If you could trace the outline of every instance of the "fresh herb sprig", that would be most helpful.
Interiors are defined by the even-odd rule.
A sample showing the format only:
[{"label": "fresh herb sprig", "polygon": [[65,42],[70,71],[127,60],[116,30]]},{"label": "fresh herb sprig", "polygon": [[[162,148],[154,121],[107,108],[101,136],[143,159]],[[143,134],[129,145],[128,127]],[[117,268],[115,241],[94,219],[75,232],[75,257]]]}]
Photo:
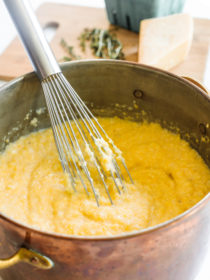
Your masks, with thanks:
[{"label": "fresh herb sprig", "polygon": [[76,60],[80,59],[80,56],[76,55],[74,51],[74,47],[73,46],[69,46],[66,41],[62,38],[60,42],[60,44],[66,52],[67,52],[68,56],[65,56],[61,59],[64,61],[69,61]]},{"label": "fresh herb sprig", "polygon": [[120,59],[124,59],[123,47],[122,43],[118,40],[116,34],[113,33],[113,30],[106,30],[94,28],[92,29],[85,28],[84,30],[79,37],[80,42],[80,46],[83,52],[85,52],[86,48],[86,42],[88,41],[90,42],[90,46],[93,51],[93,54],[101,58]]},{"label": "fresh herb sprig", "polygon": [[[120,59],[125,59],[125,57],[123,51],[123,47],[122,43],[118,40],[116,34],[113,32],[117,29],[112,29],[106,30],[95,28],[91,29],[85,28],[78,38],[80,42],[80,46],[83,52],[85,52],[87,46],[87,42],[88,42],[88,46],[92,49],[94,55],[101,58]],[[74,51],[74,47],[67,44],[67,42],[62,38],[60,42],[61,45],[66,52],[68,54],[62,58],[63,61],[67,61],[76,60],[80,59],[80,56],[76,55]]]}]

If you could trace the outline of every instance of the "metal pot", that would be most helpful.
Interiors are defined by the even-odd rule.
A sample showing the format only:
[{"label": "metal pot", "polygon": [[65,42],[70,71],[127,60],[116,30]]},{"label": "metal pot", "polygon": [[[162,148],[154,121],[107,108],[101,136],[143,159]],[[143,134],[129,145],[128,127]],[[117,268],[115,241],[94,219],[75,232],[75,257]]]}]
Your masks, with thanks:
[{"label": "metal pot", "polygon": [[[206,246],[210,233],[210,195],[207,195],[203,200],[181,215],[171,220],[157,226],[136,232],[110,237],[79,237],[43,232],[13,220],[2,214],[0,218],[0,259],[0,275],[3,280],[33,280],[37,279],[66,280],[95,280],[108,280],[151,280],[155,279],[168,280],[184,280],[193,279],[199,269],[199,265],[206,250]],[[106,115],[116,114],[122,117],[123,113],[119,109],[120,105],[128,105],[123,110],[136,121],[140,121],[142,117],[140,110],[146,111],[149,120],[158,120],[165,126],[170,128],[172,124],[180,128],[180,132],[201,155],[209,166],[210,164],[210,146],[207,140],[210,135],[209,125],[210,121],[210,99],[206,93],[197,86],[183,79],[169,73],[153,68],[132,63],[105,60],[101,61],[83,61],[63,64],[63,72],[84,100],[94,107],[95,114],[100,112]],[[33,72],[10,82],[0,89],[0,150],[4,149],[8,141],[14,141],[19,137],[37,129],[48,127],[50,122],[47,114],[38,115],[36,110],[45,104],[39,81]],[[31,126],[29,120],[36,116],[39,120],[38,128]],[[203,136],[207,141],[200,141]],[[133,107],[134,101],[138,106]],[[96,109],[107,109],[101,111]],[[28,113],[29,119],[25,117]]]}]

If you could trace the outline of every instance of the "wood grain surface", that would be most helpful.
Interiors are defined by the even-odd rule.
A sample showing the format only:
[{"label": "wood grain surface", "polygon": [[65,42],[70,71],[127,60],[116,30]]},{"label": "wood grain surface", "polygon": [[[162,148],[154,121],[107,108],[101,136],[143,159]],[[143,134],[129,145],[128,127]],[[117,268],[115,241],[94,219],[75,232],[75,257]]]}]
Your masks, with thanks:
[{"label": "wood grain surface", "polygon": [[[94,28],[94,27],[106,29],[110,27],[105,10],[100,8],[94,8],[47,3],[43,5],[38,9],[37,14],[40,22],[43,27],[53,23],[59,24],[55,35],[50,44],[58,61],[61,62],[62,58],[67,54],[60,45],[61,38],[64,38],[68,43],[70,45],[74,46],[75,53],[83,59],[95,58],[89,48],[87,48],[85,53],[82,52],[79,45],[78,37],[85,27]],[[194,19],[194,37],[192,47],[188,58],[178,66],[170,71],[179,75],[190,76],[197,79],[202,82],[203,80],[210,39],[210,20],[204,19]],[[15,38],[0,57],[0,79],[5,80],[10,80],[33,70],[28,58],[20,41],[19,38]],[[119,39],[123,43],[126,60],[137,62],[138,43],[139,39],[138,34],[132,32],[124,29],[118,29],[116,32]]]}]

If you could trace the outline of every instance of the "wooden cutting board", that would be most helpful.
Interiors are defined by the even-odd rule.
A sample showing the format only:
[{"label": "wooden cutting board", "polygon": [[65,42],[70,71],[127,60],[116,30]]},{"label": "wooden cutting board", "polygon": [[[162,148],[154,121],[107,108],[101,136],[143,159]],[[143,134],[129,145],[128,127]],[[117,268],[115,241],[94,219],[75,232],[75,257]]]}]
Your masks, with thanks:
[{"label": "wooden cutting board", "polygon": [[[95,8],[48,3],[43,5],[38,9],[37,13],[39,20],[43,27],[52,24],[57,24],[58,26],[55,35],[50,43],[53,50],[58,61],[60,61],[66,54],[60,44],[61,39],[64,38],[68,43],[70,45],[74,46],[75,53],[83,58],[83,59],[94,58],[90,49],[87,49],[85,53],[82,52],[79,45],[78,37],[84,28],[94,28],[94,27],[106,29],[110,27],[110,25],[107,18],[105,9]],[[190,76],[197,79],[202,82],[203,80],[208,52],[210,41],[210,20],[204,19],[194,19],[194,37],[192,47],[189,55],[187,59],[177,67],[171,70],[171,72],[181,75]],[[33,70],[19,38],[15,38],[0,57],[0,79],[5,80],[10,80]],[[123,43],[126,60],[132,61],[136,62],[138,53],[138,34],[132,32],[124,29],[118,29],[116,32],[119,39]]]}]

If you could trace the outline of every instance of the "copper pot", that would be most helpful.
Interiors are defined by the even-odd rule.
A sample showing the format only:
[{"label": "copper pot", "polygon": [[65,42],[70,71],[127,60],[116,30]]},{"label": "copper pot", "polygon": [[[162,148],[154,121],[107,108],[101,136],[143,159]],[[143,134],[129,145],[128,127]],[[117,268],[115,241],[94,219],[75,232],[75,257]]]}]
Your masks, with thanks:
[{"label": "copper pot", "polygon": [[[43,232],[20,223],[9,218],[2,214],[0,218],[0,275],[3,280],[43,280],[47,279],[56,280],[106,280],[154,280],[186,280],[194,278],[206,249],[206,245],[210,234],[210,195],[207,195],[202,201],[178,217],[157,226],[143,230],[111,237],[81,237]],[[132,63],[105,60],[101,61],[96,61],[83,61],[64,64],[63,69],[64,73],[74,87],[80,94],[82,98],[92,104],[96,114],[102,108],[105,115],[116,114],[122,117],[123,115],[116,103],[127,106],[124,110],[137,121],[141,120],[140,109],[146,111],[149,120],[159,120],[164,127],[172,123],[180,128],[181,136],[185,138],[186,133],[191,134],[188,140],[210,166],[210,146],[208,141],[198,141],[194,139],[208,138],[210,134],[210,128],[206,124],[210,123],[210,99],[204,91],[190,82],[169,73],[153,68]],[[44,99],[39,82],[34,72],[10,82],[0,89],[0,150],[4,149],[6,145],[5,138],[14,141],[20,136],[37,129],[30,125],[30,119],[24,118],[29,111],[30,118],[39,117],[39,128],[49,127],[49,119],[47,114],[37,115],[35,110],[46,105]],[[133,108],[133,102],[138,105]],[[18,130],[12,129],[18,126]]]}]

